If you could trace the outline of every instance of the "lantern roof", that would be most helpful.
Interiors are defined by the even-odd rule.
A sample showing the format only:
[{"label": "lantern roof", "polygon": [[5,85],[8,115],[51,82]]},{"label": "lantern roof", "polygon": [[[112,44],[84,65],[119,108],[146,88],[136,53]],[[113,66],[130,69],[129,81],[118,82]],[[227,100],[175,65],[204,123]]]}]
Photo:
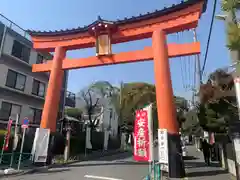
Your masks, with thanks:
[{"label": "lantern roof", "polygon": [[54,31],[41,31],[27,30],[28,33],[33,36],[48,36],[67,35],[72,34],[89,32],[89,29],[91,29],[99,24],[110,25],[116,27],[121,25],[125,25],[133,23],[147,20],[170,14],[177,11],[187,8],[187,7],[195,4],[200,2],[204,2],[203,12],[205,12],[207,4],[207,0],[189,0],[187,1],[182,1],[182,2],[178,4],[174,4],[170,7],[164,7],[164,8],[160,10],[156,10],[153,12],[148,12],[145,14],[139,14],[138,16],[128,17],[125,18],[121,20],[111,21],[105,20],[98,16],[97,20],[90,24],[85,26],[71,29],[60,30]]}]

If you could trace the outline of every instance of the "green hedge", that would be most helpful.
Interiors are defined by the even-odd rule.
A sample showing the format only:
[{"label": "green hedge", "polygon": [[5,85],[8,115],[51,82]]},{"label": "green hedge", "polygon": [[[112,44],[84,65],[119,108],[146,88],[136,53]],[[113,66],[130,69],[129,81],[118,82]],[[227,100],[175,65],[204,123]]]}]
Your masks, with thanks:
[{"label": "green hedge", "polygon": [[[71,155],[75,155],[84,153],[85,149],[85,145],[86,133],[82,132],[77,134],[79,136],[71,137],[70,142],[70,153]],[[64,154],[64,150],[66,141],[64,135],[63,135],[59,133],[54,133],[54,146],[51,152],[55,155],[60,155]],[[103,149],[104,139],[104,133],[102,132],[97,132],[93,131],[92,134],[92,150],[94,151]],[[23,151],[23,153],[31,153],[34,137],[32,134],[26,134],[25,139]],[[120,140],[117,138],[111,138],[110,136],[109,141],[109,149],[116,149],[120,147]],[[2,150],[3,141],[4,143],[4,138],[6,131],[4,130],[0,130],[0,147]],[[4,152],[4,154],[8,153],[12,153],[11,152],[13,141],[13,135],[11,135],[9,143],[9,150]],[[21,137],[20,137],[17,149],[16,150],[16,154],[20,152],[21,141]]]},{"label": "green hedge", "polygon": [[109,139],[108,145],[108,149],[114,150],[115,149],[119,149],[121,145],[121,141],[120,138],[116,137],[117,138],[113,137],[115,138],[111,137]]},{"label": "green hedge", "polygon": [[75,137],[71,137],[70,144],[70,153],[71,155],[75,155],[84,153],[85,149],[85,136],[86,136],[84,132]]}]

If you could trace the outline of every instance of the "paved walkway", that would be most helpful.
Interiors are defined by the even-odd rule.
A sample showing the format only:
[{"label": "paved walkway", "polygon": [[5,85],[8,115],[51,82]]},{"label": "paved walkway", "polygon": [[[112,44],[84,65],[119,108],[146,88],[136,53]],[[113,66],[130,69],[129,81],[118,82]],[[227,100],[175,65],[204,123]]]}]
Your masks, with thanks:
[{"label": "paved walkway", "polygon": [[198,152],[194,146],[187,146],[188,152],[189,157],[193,157],[185,161],[185,166],[187,175],[189,180],[233,180],[236,178],[232,176],[227,172],[222,169],[217,162],[214,162],[210,165],[212,166],[206,166],[204,162],[204,158],[203,157],[202,152]]}]

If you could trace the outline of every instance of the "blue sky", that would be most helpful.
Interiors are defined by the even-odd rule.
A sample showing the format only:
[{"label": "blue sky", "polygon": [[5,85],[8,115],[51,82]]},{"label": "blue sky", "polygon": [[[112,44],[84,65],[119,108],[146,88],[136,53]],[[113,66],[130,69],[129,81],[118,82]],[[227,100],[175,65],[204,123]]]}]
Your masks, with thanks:
[{"label": "blue sky", "polygon": [[[122,19],[125,17],[129,17],[163,8],[165,6],[180,2],[180,0],[100,0],[86,0],[88,1],[72,0],[63,1],[57,0],[20,0],[1,0],[0,13],[1,13],[25,29],[44,30],[54,30],[74,28],[80,26],[87,25],[96,20],[98,15],[105,19],[110,20]],[[126,64],[74,70],[70,71],[69,84],[69,90],[73,92],[77,92],[92,82],[100,80],[106,80],[117,85],[121,81],[126,82],[141,81],[154,83],[153,62],[144,62],[142,63]],[[215,20],[205,72],[205,78],[212,71],[220,67],[224,67],[230,64],[229,54],[225,46],[225,31],[223,21]],[[183,88],[180,61],[183,63],[184,79],[184,84],[188,84],[193,81],[193,57],[189,58],[180,58],[170,59],[173,87],[175,94],[190,98],[191,92]],[[203,63],[203,59],[206,47],[207,38],[210,24],[213,6],[213,1],[208,1],[208,7],[207,12],[203,14],[197,30],[198,38],[201,43],[202,52],[201,57],[201,64]],[[151,45],[151,40],[144,40],[135,42],[122,44],[113,46],[113,52],[129,51],[142,48]],[[68,52],[68,57],[84,57],[93,56],[95,53],[94,49],[88,49],[72,52]],[[191,31],[170,37],[170,41],[180,39],[179,42],[191,41],[193,37]],[[218,1],[217,14],[220,14],[220,1]]]}]

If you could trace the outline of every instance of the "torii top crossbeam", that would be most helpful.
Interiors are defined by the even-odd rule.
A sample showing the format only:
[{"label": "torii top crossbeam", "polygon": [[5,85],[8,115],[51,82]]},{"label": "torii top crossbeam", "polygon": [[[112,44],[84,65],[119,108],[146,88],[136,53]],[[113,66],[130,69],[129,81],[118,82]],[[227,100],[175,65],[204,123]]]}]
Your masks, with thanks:
[{"label": "torii top crossbeam", "polygon": [[[51,31],[46,32],[34,31],[28,31],[32,37],[33,43],[35,49],[41,51],[53,52],[56,47],[62,47],[66,50],[70,50],[94,47],[96,44],[97,38],[99,34],[106,33],[110,36],[110,44],[113,44],[131,41],[143,39],[151,37],[154,30],[157,29],[162,29],[168,34],[198,27],[197,26],[201,14],[205,11],[207,0],[190,0],[161,10],[157,10],[154,12],[129,18],[125,18],[124,20],[110,21],[103,20],[99,16],[98,20],[87,26],[69,30]],[[94,56],[89,58],[79,59],[64,59],[62,67],[64,69],[68,69],[81,68],[106,65],[151,60],[153,59],[151,47],[148,47],[143,50],[126,53],[115,54],[110,57],[98,57]],[[200,53],[200,44],[198,43],[191,43],[182,45],[180,44],[169,44],[169,57],[173,57],[191,55]],[[33,65],[33,72],[42,72],[51,70],[51,61],[49,61],[45,64]]]},{"label": "torii top crossbeam", "polygon": [[150,38],[154,29],[162,28],[167,33],[173,33],[182,31],[187,29],[191,29],[197,27],[198,21],[202,13],[206,8],[206,0],[189,0],[168,8],[164,8],[164,9],[138,16],[115,21],[108,21],[102,20],[99,16],[98,20],[91,24],[83,27],[76,28],[76,29],[44,32],[36,31],[28,31],[32,38],[35,49],[39,50],[43,50],[53,52],[56,46],[60,46],[65,48],[69,50],[94,47],[96,40],[94,35],[93,29],[100,24],[107,27],[106,29],[110,31],[111,35],[111,43],[113,44],[137,40],[148,38]]}]

